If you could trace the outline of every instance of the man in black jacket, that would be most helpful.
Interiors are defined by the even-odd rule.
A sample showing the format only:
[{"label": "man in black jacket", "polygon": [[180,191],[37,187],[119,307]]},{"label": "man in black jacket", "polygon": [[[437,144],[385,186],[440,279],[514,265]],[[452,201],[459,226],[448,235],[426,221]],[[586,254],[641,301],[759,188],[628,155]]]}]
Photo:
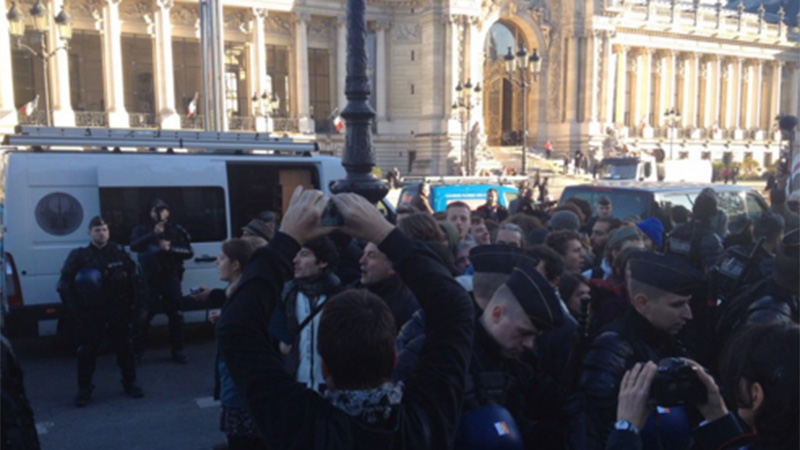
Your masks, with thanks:
[{"label": "man in black jacket", "polygon": [[395,271],[391,262],[375,243],[370,242],[365,246],[363,255],[359,261],[361,275],[359,286],[365,288],[382,299],[390,309],[395,320],[396,329],[399,330],[412,316],[419,308],[419,304],[411,291]]},{"label": "man in black jacket", "polygon": [[678,258],[646,252],[634,253],[630,260],[631,276],[629,283],[630,296],[632,305],[621,318],[609,325],[593,342],[584,360],[580,387],[586,396],[589,427],[587,439],[589,449],[602,449],[614,422],[620,384],[625,372],[636,364],[651,361],[658,363],[662,358],[686,356],[686,352],[675,336],[692,317],[688,299],[704,284],[700,273]]},{"label": "man in black jacket", "polygon": [[414,243],[397,230],[366,200],[353,194],[341,194],[332,198],[344,219],[343,232],[378,245],[394,264],[395,269],[415,294],[426,314],[427,339],[414,372],[404,385],[390,383],[394,352],[394,328],[391,312],[379,298],[365,291],[347,291],[327,302],[321,317],[319,351],[326,369],[328,391],[322,396],[304,387],[285,372],[278,353],[268,338],[269,317],[278,300],[283,283],[291,276],[291,258],[306,241],[330,231],[320,226],[320,217],[328,201],[320,191],[304,191],[298,186],[282,222],[282,229],[269,244],[255,253],[245,269],[239,288],[223,310],[217,329],[220,352],[266,443],[272,448],[368,449],[379,448],[450,449],[461,406],[473,330],[471,300],[436,257],[422,244]]},{"label": "man in black jacket", "polygon": [[181,310],[181,282],[184,270],[182,261],[192,258],[193,253],[188,232],[181,226],[169,220],[170,214],[169,206],[162,199],[155,199],[151,206],[149,223],[139,225],[133,229],[130,242],[131,250],[138,253],[138,260],[147,279],[150,295],[148,310],[145,317],[136,325],[141,327],[134,343],[136,358],[140,360],[144,351],[147,331],[150,323],[157,312],[165,312],[169,320],[169,333],[172,350],[172,358],[176,363],[183,364],[187,362],[183,346],[183,316]]},{"label": "man in black jacket", "polygon": [[143,391],[135,384],[136,374],[131,338],[131,321],[146,292],[142,277],[137,266],[121,246],[111,241],[108,226],[100,216],[95,216],[89,223],[90,244],[72,251],[66,259],[57,285],[57,289],[63,303],[67,320],[74,328],[77,342],[78,395],[76,399],[76,406],[83,407],[88,405],[94,387],[92,381],[96,360],[101,352],[101,347],[106,334],[110,335],[122,375],[123,388],[128,395],[135,398],[143,398]]}]

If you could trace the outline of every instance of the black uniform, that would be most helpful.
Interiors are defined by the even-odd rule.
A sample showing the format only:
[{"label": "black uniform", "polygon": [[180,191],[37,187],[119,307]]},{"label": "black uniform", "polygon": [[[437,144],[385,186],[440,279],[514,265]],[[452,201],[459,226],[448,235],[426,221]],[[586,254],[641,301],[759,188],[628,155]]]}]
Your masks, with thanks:
[{"label": "black uniform", "polygon": [[13,351],[10,344],[4,336],[0,336],[0,342],[2,349],[2,355],[0,355],[0,365],[2,369],[0,380],[2,384],[2,401],[0,405],[0,448],[18,450],[40,450],[40,445],[35,425],[34,414],[26,395],[23,380],[23,372]]},{"label": "black uniform", "polygon": [[134,359],[131,342],[131,324],[136,310],[146,295],[146,286],[137,266],[121,246],[109,241],[102,249],[93,244],[73,250],[65,261],[57,287],[64,307],[67,321],[72,324],[76,333],[78,365],[78,384],[81,391],[92,390],[92,378],[96,360],[106,333],[110,334],[122,375],[123,385],[132,386],[136,377]]},{"label": "black uniform", "polygon": [[[166,222],[163,234],[156,235],[154,229],[156,222],[138,225],[132,232],[130,246],[132,250],[138,253],[138,260],[147,279],[150,295],[147,307],[147,315],[135,343],[135,349],[138,357],[144,351],[146,334],[152,319],[157,312],[164,312],[169,318],[169,332],[173,355],[183,351],[183,317],[181,309],[181,281],[184,270],[183,261],[193,256],[189,233],[181,226],[171,222]],[[170,249],[166,251],[159,248],[159,243],[162,239],[170,242]]]},{"label": "black uniform", "polygon": [[666,253],[672,254],[680,257],[696,268],[704,271],[710,268],[717,260],[724,250],[721,238],[717,235],[709,224],[696,220],[689,223],[677,226],[671,233],[667,242],[668,244]]}]

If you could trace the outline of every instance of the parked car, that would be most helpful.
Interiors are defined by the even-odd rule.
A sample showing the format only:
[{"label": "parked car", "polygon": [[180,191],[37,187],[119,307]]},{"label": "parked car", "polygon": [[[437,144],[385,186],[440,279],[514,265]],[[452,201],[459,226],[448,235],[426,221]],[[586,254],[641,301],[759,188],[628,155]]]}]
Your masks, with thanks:
[{"label": "parked car", "polygon": [[558,204],[563,204],[567,198],[576,197],[586,200],[595,208],[598,199],[602,196],[608,197],[612,204],[612,214],[619,219],[636,214],[643,219],[654,216],[662,220],[666,228],[669,228],[669,220],[671,208],[678,205],[684,206],[691,211],[695,198],[705,187],[712,187],[718,195],[720,209],[730,217],[743,213],[754,217],[769,209],[766,202],[756,189],[742,185],[682,184],[668,184],[660,183],[644,183],[625,185],[586,184],[566,187],[562,193]]}]

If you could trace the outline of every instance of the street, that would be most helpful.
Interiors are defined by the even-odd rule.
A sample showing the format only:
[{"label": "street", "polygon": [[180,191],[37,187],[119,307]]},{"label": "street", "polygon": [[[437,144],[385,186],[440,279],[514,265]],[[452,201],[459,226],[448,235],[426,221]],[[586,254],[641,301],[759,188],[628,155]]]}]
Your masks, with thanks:
[{"label": "street", "polygon": [[151,329],[152,345],[137,368],[138,383],[146,393],[144,399],[132,399],[125,395],[120,384],[120,375],[113,352],[98,358],[94,381],[95,388],[91,403],[81,410],[73,405],[77,391],[76,358],[58,347],[52,338],[45,338],[11,341],[24,369],[27,393],[34,410],[40,442],[43,449],[70,449],[93,450],[123,449],[127,450],[208,449],[226,439],[219,429],[220,406],[213,400],[215,345],[212,328],[207,325],[193,325],[186,328],[186,352],[189,360],[187,365],[179,365],[172,362],[165,327]]}]

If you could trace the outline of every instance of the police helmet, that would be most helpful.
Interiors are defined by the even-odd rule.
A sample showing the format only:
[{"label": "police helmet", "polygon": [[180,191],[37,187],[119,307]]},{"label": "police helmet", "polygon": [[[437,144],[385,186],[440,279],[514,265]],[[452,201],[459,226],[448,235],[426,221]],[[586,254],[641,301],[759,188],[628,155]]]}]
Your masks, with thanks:
[{"label": "police helmet", "polygon": [[509,412],[501,406],[494,404],[490,404],[462,414],[456,438],[456,448],[467,450],[489,449],[494,450],[520,450],[524,448],[522,436],[515,421]]},{"label": "police helmet", "polygon": [[85,298],[90,298],[96,296],[101,293],[102,287],[102,274],[98,269],[89,267],[81,269],[75,276],[75,289],[79,295]]}]

